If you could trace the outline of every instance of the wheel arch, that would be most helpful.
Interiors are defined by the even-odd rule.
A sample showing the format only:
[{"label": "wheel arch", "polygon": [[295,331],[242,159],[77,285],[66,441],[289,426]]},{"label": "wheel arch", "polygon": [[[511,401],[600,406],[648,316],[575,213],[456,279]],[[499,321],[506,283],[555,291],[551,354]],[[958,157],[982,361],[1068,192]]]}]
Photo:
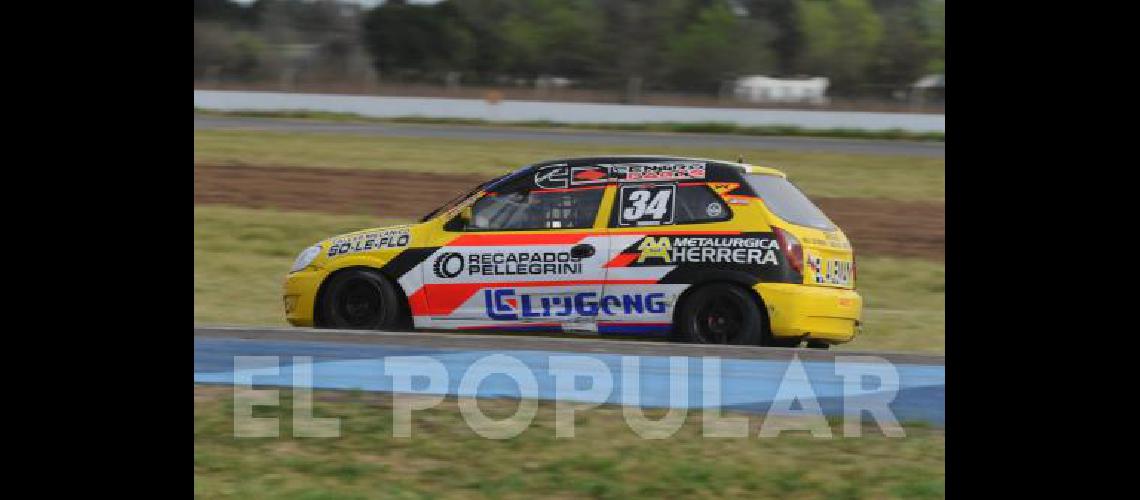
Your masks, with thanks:
[{"label": "wheel arch", "polygon": [[681,293],[673,307],[672,320],[676,332],[678,323],[678,315],[685,302],[693,293],[702,288],[715,284],[729,284],[743,289],[754,300],[760,311],[766,334],[770,335],[771,329],[769,314],[766,304],[762,297],[754,287],[756,280],[753,276],[738,272],[719,270],[710,270],[706,278],[690,285]]},{"label": "wheel arch", "polygon": [[360,270],[373,273],[379,275],[391,283],[400,297],[400,303],[401,311],[410,322],[412,317],[407,293],[396,277],[392,276],[381,268],[368,265],[350,265],[335,270],[326,275],[322,280],[314,297],[313,308],[313,322],[314,326],[318,326],[322,324],[323,307],[321,307],[322,301],[327,291],[327,284],[332,281],[335,276],[353,270]]}]

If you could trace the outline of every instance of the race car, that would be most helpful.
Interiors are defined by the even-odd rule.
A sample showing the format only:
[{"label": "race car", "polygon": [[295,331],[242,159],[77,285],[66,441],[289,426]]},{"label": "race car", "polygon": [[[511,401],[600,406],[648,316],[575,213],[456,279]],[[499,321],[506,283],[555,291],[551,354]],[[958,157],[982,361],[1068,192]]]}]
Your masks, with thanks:
[{"label": "race car", "polygon": [[651,336],[663,336],[677,341],[719,344],[823,347],[852,340],[859,328],[863,301],[855,289],[856,267],[852,248],[842,231],[778,170],[736,162],[664,156],[620,156],[552,160],[529,165],[487,182],[427,214],[416,224],[368,229],[329,238],[301,251],[284,282],[284,310],[291,325],[346,329],[414,329],[518,332],[531,331]]}]

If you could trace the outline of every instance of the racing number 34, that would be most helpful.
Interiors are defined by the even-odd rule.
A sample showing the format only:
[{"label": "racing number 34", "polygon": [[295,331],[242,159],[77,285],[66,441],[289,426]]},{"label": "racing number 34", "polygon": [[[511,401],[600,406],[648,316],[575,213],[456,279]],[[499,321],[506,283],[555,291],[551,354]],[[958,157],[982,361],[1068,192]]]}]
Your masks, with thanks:
[{"label": "racing number 34", "polygon": [[626,226],[631,225],[651,225],[672,224],[674,211],[676,185],[669,185],[646,187],[630,186],[622,186],[620,196],[620,225]]}]

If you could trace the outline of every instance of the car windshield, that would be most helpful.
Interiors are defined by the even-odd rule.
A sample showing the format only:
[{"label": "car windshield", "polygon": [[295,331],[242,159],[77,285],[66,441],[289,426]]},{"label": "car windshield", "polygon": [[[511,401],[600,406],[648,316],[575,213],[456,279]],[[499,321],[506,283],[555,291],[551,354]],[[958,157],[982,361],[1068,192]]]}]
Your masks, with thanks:
[{"label": "car windshield", "polygon": [[530,171],[530,167],[522,167],[510,173],[500,176],[478,185],[471,190],[458,197],[451,200],[430,212],[420,219],[420,222],[425,222],[438,214],[454,208],[478,193],[482,189],[495,188],[497,183],[508,181],[522,175],[527,175]]},{"label": "car windshield", "polygon": [[835,227],[825,214],[808,199],[802,192],[786,179],[775,175],[749,174],[745,176],[748,183],[773,213],[782,219],[794,224],[823,230],[834,231]]}]

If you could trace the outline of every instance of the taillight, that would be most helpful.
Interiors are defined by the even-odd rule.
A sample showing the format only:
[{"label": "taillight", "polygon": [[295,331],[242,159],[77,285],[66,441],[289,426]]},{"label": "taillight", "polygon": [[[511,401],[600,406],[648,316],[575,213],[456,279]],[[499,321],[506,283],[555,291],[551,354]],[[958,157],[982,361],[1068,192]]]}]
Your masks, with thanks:
[{"label": "taillight", "polygon": [[797,238],[792,234],[784,230],[777,227],[772,227],[781,250],[788,262],[795,271],[801,274],[803,273],[803,250],[801,245]]}]

